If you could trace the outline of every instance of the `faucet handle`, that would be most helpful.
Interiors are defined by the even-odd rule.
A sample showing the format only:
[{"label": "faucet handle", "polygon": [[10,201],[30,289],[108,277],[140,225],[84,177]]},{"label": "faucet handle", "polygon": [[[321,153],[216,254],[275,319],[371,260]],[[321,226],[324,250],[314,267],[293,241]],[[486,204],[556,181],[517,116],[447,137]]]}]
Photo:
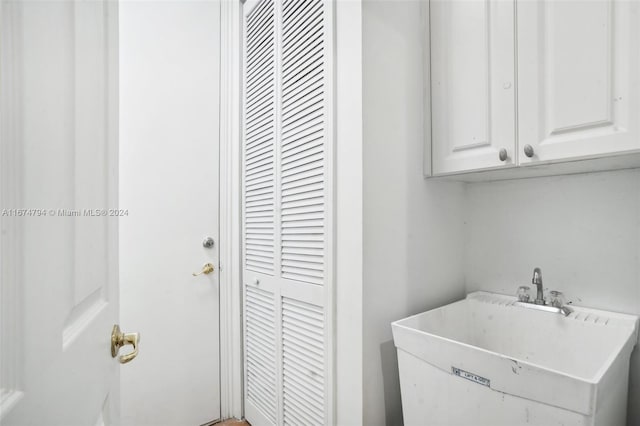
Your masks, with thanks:
[{"label": "faucet handle", "polygon": [[520,286],[517,291],[517,295],[518,301],[523,302],[529,302],[530,298],[529,289],[531,288],[528,286]]},{"label": "faucet handle", "polygon": [[562,292],[556,291],[555,290],[549,292],[549,304],[554,307],[561,308],[564,306],[565,302],[565,297]]}]

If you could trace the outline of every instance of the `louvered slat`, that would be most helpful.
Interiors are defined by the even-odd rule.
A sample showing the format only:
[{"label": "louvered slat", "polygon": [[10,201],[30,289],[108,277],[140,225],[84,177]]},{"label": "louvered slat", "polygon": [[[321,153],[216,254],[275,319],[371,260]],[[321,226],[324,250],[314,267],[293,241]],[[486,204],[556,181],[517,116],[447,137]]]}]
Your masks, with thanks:
[{"label": "louvered slat", "polygon": [[244,195],[245,207],[244,228],[245,266],[247,270],[273,275],[274,271],[274,249],[275,163],[275,86],[276,82],[275,71],[276,67],[275,52],[275,4],[273,0],[263,0],[246,19],[245,105],[244,182]]},{"label": "louvered slat", "polygon": [[290,235],[297,235],[297,241],[314,241],[325,233],[325,187],[325,92],[324,69],[325,65],[323,35],[324,3],[319,0],[302,1],[286,0],[283,4],[282,35],[282,127],[280,185],[281,194],[280,229],[282,236],[281,249],[281,277],[320,285],[324,284],[325,260],[324,246],[319,245],[313,250],[303,250]]},{"label": "louvered slat", "polygon": [[324,316],[322,307],[284,297],[282,301],[282,336],[283,368],[283,418],[284,424],[293,425],[305,424],[314,425],[324,425],[324,358]]},{"label": "louvered slat", "polygon": [[276,382],[275,378],[276,364],[276,342],[274,298],[271,293],[257,288],[246,287],[245,300],[245,309],[246,321],[245,325],[246,381],[246,393],[249,400],[262,411],[264,415],[275,424],[276,418]]}]

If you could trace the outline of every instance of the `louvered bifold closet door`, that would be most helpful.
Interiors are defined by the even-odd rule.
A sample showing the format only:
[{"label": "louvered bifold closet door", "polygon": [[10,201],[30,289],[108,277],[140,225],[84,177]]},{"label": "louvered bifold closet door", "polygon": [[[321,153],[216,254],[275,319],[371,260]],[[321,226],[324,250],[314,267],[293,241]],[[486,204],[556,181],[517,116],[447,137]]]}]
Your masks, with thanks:
[{"label": "louvered bifold closet door", "polygon": [[275,424],[278,410],[277,327],[276,294],[274,280],[276,253],[275,237],[277,232],[275,215],[276,185],[276,33],[275,2],[271,0],[262,0],[245,16],[244,29],[244,90],[243,105],[244,111],[243,134],[243,238],[243,277],[252,279],[256,285],[244,285],[245,408],[247,417],[256,418],[256,423]]},{"label": "louvered bifold closet door", "polygon": [[249,0],[244,5],[243,169],[244,301],[245,369],[245,414],[251,425],[319,425],[332,423],[332,406],[331,263],[331,204],[332,130],[331,29],[332,3],[319,0]]}]

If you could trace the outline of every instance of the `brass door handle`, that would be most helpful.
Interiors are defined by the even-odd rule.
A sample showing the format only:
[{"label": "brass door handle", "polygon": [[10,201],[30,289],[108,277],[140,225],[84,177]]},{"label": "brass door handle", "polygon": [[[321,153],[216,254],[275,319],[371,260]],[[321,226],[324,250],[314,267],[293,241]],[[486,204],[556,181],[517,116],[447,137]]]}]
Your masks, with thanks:
[{"label": "brass door handle", "polygon": [[196,273],[192,273],[193,276],[198,276],[204,274],[208,274],[214,271],[215,269],[212,263],[205,263],[207,264],[203,265],[202,269],[200,272]]},{"label": "brass door handle", "polygon": [[111,353],[112,357],[116,357],[121,347],[127,345],[133,345],[133,351],[125,355],[119,356],[119,362],[123,364],[127,363],[134,359],[138,355],[139,349],[140,333],[122,333],[119,326],[117,323],[113,328],[111,338]]}]

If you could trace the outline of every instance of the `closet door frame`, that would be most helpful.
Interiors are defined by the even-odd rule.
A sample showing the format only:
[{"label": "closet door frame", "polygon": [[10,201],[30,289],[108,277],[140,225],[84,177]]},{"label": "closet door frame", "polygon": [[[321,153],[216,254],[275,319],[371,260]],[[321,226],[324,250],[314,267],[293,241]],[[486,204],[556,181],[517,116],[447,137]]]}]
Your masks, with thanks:
[{"label": "closet door frame", "polygon": [[241,199],[242,195],[241,164],[242,136],[241,128],[242,68],[242,0],[220,1],[221,13],[221,21],[220,120],[220,184],[219,243],[220,262],[218,269],[220,276],[220,376],[221,418],[244,418],[243,348],[242,291],[242,214]]}]

